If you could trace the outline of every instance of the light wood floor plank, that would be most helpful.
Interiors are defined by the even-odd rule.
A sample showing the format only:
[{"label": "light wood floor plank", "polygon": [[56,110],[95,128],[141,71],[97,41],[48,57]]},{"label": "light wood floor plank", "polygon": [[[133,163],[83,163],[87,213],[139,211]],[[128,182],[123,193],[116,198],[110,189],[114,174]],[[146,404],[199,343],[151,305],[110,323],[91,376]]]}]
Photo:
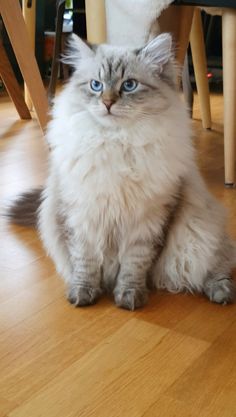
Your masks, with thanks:
[{"label": "light wood floor plank", "polygon": [[195,362],[191,367],[184,372],[180,379],[175,382],[167,392],[168,395],[183,402],[188,405],[195,404],[195,408],[199,410],[200,414],[206,416],[211,415],[224,417],[236,415],[236,404],[235,400],[236,386],[236,339],[234,336],[236,333],[236,319],[231,323],[226,325],[226,329]]},{"label": "light wood floor plank", "polygon": [[7,417],[9,412],[13,410],[13,409],[17,407],[17,403],[15,403],[8,401],[4,398],[1,395],[0,398],[0,406],[1,404],[0,411],[0,417]]},{"label": "light wood floor plank", "polygon": [[[131,319],[115,333],[105,339],[87,354],[66,369],[43,390],[24,405],[13,411],[10,415],[16,417],[31,415],[33,411],[36,417],[46,414],[48,408],[51,417],[62,415],[111,417],[128,416],[141,416],[146,407],[146,403],[151,400],[170,383],[168,375],[171,370],[174,378],[178,375],[208,347],[207,343],[184,337],[173,332],[169,334],[168,330],[136,319]],[[58,402],[58,398],[63,398],[63,403]],[[170,338],[174,344],[170,347]],[[168,360],[169,369],[165,366]],[[110,400],[113,395],[113,404]]]},{"label": "light wood floor plank", "polygon": [[160,415],[162,417],[199,417],[199,411],[193,408],[188,406],[183,402],[177,400],[167,396],[168,395],[161,395],[155,403],[151,405],[143,415],[142,417],[156,417]]}]

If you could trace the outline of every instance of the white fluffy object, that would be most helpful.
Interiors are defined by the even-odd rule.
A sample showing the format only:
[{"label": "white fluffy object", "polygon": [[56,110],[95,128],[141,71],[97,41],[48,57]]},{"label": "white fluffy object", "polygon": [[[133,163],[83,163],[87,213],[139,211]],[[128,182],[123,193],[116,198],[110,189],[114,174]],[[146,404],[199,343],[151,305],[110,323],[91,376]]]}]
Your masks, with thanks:
[{"label": "white fluffy object", "polygon": [[107,42],[111,44],[122,46],[131,46],[138,47],[143,45],[147,41],[152,23],[160,16],[161,12],[171,4],[173,0],[106,0],[106,9],[107,31]]}]

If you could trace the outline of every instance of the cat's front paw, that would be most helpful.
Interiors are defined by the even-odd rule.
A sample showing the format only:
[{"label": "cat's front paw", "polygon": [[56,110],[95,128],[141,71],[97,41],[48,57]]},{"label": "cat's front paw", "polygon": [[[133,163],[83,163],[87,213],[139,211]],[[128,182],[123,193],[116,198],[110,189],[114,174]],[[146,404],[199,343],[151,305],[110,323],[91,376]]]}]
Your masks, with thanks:
[{"label": "cat's front paw", "polygon": [[232,303],[236,301],[236,286],[233,280],[229,277],[226,277],[219,280],[210,279],[212,280],[207,280],[204,286],[204,292],[212,302],[225,305],[226,304]]},{"label": "cat's front paw", "polygon": [[68,301],[76,307],[88,306],[89,305],[95,304],[97,300],[100,296],[102,292],[103,291],[99,288],[95,288],[86,286],[77,286],[69,288],[69,290],[67,296]]},{"label": "cat's front paw", "polygon": [[116,288],[114,291],[115,302],[117,306],[126,309],[134,311],[137,308],[143,307],[147,302],[148,300],[148,293],[146,288],[139,289],[133,288]]}]

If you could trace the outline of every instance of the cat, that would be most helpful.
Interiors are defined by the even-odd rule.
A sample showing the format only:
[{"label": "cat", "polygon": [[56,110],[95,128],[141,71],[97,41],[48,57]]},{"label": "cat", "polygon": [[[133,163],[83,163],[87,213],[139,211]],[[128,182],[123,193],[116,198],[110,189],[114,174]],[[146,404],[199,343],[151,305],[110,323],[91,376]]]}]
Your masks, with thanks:
[{"label": "cat", "polygon": [[225,232],[225,211],[206,188],[196,164],[190,123],[186,109],[177,87],[177,69],[173,56],[172,38],[170,34],[161,34],[139,49],[102,45],[92,48],[74,34],[71,41],[70,51],[65,60],[74,66],[74,73],[64,89],[55,100],[52,120],[48,126],[47,139],[50,147],[48,179],[43,190],[34,190],[22,196],[13,206],[9,214],[13,221],[33,224],[37,212],[37,224],[45,248],[54,261],[58,272],[66,282],[68,300],[77,307],[95,303],[105,290],[113,292],[116,305],[131,310],[146,305],[150,286],[174,292],[186,291],[203,293],[213,302],[225,304],[233,301],[235,292],[231,272],[234,262],[235,246]]}]

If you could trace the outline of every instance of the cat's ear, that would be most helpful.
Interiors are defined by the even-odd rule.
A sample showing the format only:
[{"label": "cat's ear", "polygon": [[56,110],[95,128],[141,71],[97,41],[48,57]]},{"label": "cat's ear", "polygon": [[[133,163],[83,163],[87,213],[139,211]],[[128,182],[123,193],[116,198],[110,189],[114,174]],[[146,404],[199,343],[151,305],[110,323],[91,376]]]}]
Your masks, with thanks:
[{"label": "cat's ear", "polygon": [[152,39],[146,46],[139,51],[140,57],[149,61],[158,71],[158,72],[162,72],[163,68],[173,56],[172,43],[172,36],[168,33],[164,33]]},{"label": "cat's ear", "polygon": [[68,43],[67,44],[67,48],[66,53],[62,56],[61,61],[66,64],[70,65],[75,68],[77,67],[80,60],[82,59],[86,59],[94,57],[95,53],[91,47],[79,37],[75,34],[72,34],[69,39]]}]

